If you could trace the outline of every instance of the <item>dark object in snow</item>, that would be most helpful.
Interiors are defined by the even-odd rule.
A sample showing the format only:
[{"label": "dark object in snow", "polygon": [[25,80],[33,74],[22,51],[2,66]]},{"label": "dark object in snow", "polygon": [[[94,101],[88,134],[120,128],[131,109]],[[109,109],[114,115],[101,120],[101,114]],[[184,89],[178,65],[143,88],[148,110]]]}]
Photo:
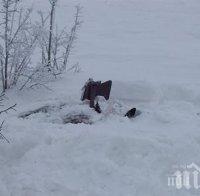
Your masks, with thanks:
[{"label": "dark object in snow", "polygon": [[92,124],[91,119],[90,121],[90,116],[89,116],[85,114],[70,114],[66,115],[63,119],[63,123],[66,124],[70,123],[73,124],[77,124],[81,123],[88,124]]},{"label": "dark object in snow", "polygon": [[51,107],[47,105],[48,106],[43,106],[37,109],[26,112],[19,115],[19,118],[26,118],[34,114],[39,113],[48,113],[51,108]]},{"label": "dark object in snow", "polygon": [[102,112],[98,102],[97,102],[94,108],[97,113],[101,113]]},{"label": "dark object in snow", "polygon": [[136,108],[132,108],[132,109],[128,111],[125,115],[125,117],[132,118],[134,118],[136,113]]},{"label": "dark object in snow", "polygon": [[34,114],[43,113],[47,114],[51,112],[52,111],[57,110],[61,110],[66,104],[67,103],[62,103],[58,105],[45,105],[40,107],[33,110],[29,110],[31,111],[24,112],[19,115],[19,118],[23,118],[24,119],[29,117]]},{"label": "dark object in snow", "polygon": [[83,88],[83,93],[81,99],[82,101],[86,100],[86,99],[90,101],[90,106],[91,108],[95,108],[94,101],[95,103],[95,98],[98,96],[102,96],[107,100],[109,99],[110,95],[111,88],[112,84],[112,81],[110,80],[103,83],[100,82],[102,81],[98,81],[96,82],[92,80],[94,79],[89,79],[86,83]]}]

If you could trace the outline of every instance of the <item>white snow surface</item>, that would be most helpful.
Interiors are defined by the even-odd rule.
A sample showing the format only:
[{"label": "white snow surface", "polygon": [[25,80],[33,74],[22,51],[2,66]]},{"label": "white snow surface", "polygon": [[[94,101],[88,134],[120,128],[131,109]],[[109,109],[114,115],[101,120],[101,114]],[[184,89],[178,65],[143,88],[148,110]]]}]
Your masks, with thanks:
[{"label": "white snow surface", "polygon": [[[176,170],[175,166],[189,164],[193,162],[200,166],[200,84],[199,80],[200,72],[200,0],[126,0],[120,1],[104,0],[100,1],[94,0],[59,0],[57,17],[59,25],[66,25],[73,15],[73,6],[79,2],[83,7],[82,15],[84,21],[70,64],[78,62],[83,71],[76,74],[69,72],[47,85],[51,90],[44,88],[20,91],[11,89],[7,94],[9,104],[17,103],[17,110],[1,116],[1,120],[5,119],[3,134],[10,140],[10,144],[0,140],[0,196],[162,196],[182,196],[199,195],[199,190],[185,189],[177,190],[173,187],[168,187],[167,178]],[[80,101],[81,89],[84,83],[89,77],[103,81],[111,79],[113,83],[111,98],[108,102],[100,101],[104,114],[97,114]],[[62,124],[62,118],[70,112],[75,113],[83,112],[92,116],[93,125],[79,124]],[[126,111],[133,107],[137,108],[143,113],[132,120],[123,117]],[[50,106],[50,110],[46,113],[41,112],[22,119],[20,115],[44,106]],[[34,9],[47,9],[47,0],[33,0]],[[31,5],[31,1],[27,0],[27,5]]]}]

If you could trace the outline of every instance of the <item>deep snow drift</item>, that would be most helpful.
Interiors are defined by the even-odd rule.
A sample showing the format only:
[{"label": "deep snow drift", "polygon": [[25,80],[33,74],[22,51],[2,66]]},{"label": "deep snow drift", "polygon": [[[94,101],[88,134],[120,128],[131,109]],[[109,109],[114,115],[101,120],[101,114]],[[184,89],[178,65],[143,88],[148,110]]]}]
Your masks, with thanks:
[{"label": "deep snow drift", "polygon": [[[177,190],[173,187],[168,187],[167,177],[175,171],[174,166],[189,164],[193,162],[200,166],[200,135],[199,131],[200,121],[200,89],[199,85],[200,65],[200,41],[199,37],[200,27],[199,20],[200,2],[196,0],[151,0],[115,1],[107,0],[103,1],[70,1],[60,0],[57,14],[59,24],[65,24],[71,17],[73,5],[80,2],[84,8],[82,13],[84,21],[76,47],[70,63],[79,62],[83,70],[81,73],[75,74],[69,72],[56,81],[48,84],[51,89],[26,90],[19,92],[12,90],[8,92],[9,102],[18,104],[17,111],[1,117],[7,119],[3,133],[9,139],[11,143],[0,142],[0,195],[7,196],[138,196],[199,195],[199,190],[189,190],[183,189]],[[105,103],[102,99],[103,114],[99,115],[92,111],[80,101],[81,87],[89,77],[102,80],[113,79],[113,85],[111,99]],[[93,116],[93,124],[89,125],[81,124],[63,124],[63,119],[67,112],[83,112]],[[141,115],[131,120],[123,117],[126,111],[132,107],[137,107],[142,111]],[[37,109],[47,105],[50,109],[46,112],[39,112],[24,119],[18,117],[29,111]],[[35,9],[47,7],[43,1],[34,0]]]}]

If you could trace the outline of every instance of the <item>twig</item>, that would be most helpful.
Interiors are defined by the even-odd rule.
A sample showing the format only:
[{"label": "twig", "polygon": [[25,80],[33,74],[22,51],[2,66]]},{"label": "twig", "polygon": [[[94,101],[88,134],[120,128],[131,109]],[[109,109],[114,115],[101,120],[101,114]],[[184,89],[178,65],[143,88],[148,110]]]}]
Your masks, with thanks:
[{"label": "twig", "polygon": [[48,87],[44,84],[38,83],[34,83],[36,84],[32,84],[32,85],[28,87],[32,89],[34,88],[32,87],[38,86],[42,86],[48,90],[50,91],[54,91],[52,89]]},{"label": "twig", "polygon": [[2,139],[6,141],[6,142],[10,144],[10,142],[1,132],[3,127],[4,121],[3,121],[0,126],[0,139]]},{"label": "twig", "polygon": [[12,110],[16,111],[15,108],[17,104],[15,104],[13,105],[8,108],[4,110],[0,111],[0,114],[5,113],[6,113],[10,110]]}]

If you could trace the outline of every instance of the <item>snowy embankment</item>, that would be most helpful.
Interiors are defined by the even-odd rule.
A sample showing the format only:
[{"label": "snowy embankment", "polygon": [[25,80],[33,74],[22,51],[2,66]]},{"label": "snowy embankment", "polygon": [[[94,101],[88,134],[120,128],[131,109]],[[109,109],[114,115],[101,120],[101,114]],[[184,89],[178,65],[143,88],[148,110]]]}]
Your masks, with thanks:
[{"label": "snowy embankment", "polygon": [[[85,23],[81,31],[80,42],[77,46],[77,55],[73,55],[74,62],[78,59],[83,68],[83,72],[74,75],[69,73],[57,81],[47,84],[52,90],[40,89],[34,91],[28,90],[21,92],[8,91],[9,101],[18,103],[17,111],[4,116],[6,120],[4,134],[10,141],[10,144],[0,142],[0,195],[5,196],[114,196],[122,195],[127,196],[141,196],[198,195],[198,191],[182,189],[178,190],[167,186],[167,176],[174,172],[173,166],[200,162],[200,134],[199,130],[200,122],[200,95],[199,81],[200,43],[197,33],[200,29],[197,25],[199,13],[200,3],[194,0],[188,1],[179,0],[159,1],[152,0],[146,1],[129,1],[117,2],[109,1],[82,1],[84,8],[83,14]],[[80,101],[81,88],[86,79],[92,75],[95,79],[113,79],[112,97],[107,103],[101,102],[104,112],[101,116],[96,114]],[[63,124],[62,118],[69,112],[82,111],[94,116],[93,125],[77,124]],[[131,107],[137,107],[142,111],[141,115],[132,120],[123,117],[124,113]],[[44,106],[49,106],[49,110],[31,115],[24,119],[18,117],[26,112],[37,109]]]}]

